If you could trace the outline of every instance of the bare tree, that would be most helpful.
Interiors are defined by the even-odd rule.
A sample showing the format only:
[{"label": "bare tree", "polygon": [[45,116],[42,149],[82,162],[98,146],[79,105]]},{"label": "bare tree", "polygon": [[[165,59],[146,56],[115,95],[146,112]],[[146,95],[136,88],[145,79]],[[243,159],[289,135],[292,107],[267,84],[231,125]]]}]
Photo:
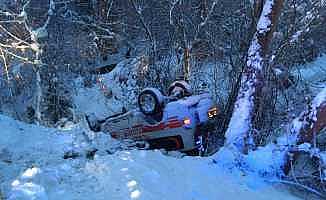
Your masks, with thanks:
[{"label": "bare tree", "polygon": [[247,65],[241,80],[241,85],[235,105],[233,113],[226,135],[226,144],[231,145],[235,145],[241,152],[247,152],[250,145],[254,145],[252,135],[253,131],[253,120],[255,111],[258,105],[256,103],[261,94],[262,84],[263,84],[262,75],[264,68],[266,64],[265,61],[272,35],[277,24],[277,20],[282,8],[283,0],[267,0],[264,5],[262,12],[257,25],[256,32],[250,46],[249,51],[248,49]]},{"label": "bare tree", "polygon": [[0,48],[0,52],[2,56],[2,60],[4,64],[8,83],[10,79],[9,74],[9,66],[12,64],[8,61],[10,60],[14,63],[18,61],[27,64],[33,65],[36,75],[35,112],[38,124],[41,120],[41,114],[40,107],[42,95],[41,80],[40,71],[40,67],[44,65],[41,58],[42,50],[42,46],[41,42],[48,34],[46,29],[49,23],[50,19],[53,14],[55,7],[54,1],[50,0],[46,16],[47,17],[43,24],[36,27],[29,20],[27,8],[30,5],[31,1],[19,1],[15,3],[17,11],[16,13],[9,10],[1,10],[1,13],[4,14],[3,21],[0,21],[0,27],[4,33],[0,36],[4,37],[1,43]]}]

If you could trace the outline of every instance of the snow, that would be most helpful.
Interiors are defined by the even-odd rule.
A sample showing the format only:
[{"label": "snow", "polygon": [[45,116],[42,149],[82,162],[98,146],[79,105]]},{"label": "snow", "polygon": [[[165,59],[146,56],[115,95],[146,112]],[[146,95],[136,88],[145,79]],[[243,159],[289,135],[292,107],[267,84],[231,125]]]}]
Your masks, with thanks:
[{"label": "snow", "polygon": [[[11,185],[10,181],[14,181],[15,176],[28,166],[36,165],[41,166],[45,165],[49,162],[55,163],[60,161],[64,152],[69,150],[72,147],[73,139],[70,134],[63,134],[54,129],[48,129],[31,125],[27,125],[11,119],[7,117],[0,115],[1,138],[0,139],[0,165],[1,171],[0,178],[3,184],[7,182],[10,185],[1,185],[0,189],[6,190]],[[12,186],[18,190],[23,191],[30,189],[31,194],[35,192],[35,190],[40,191],[37,186],[30,184],[22,184],[19,182],[15,181]],[[25,179],[33,176],[38,173],[38,170],[32,169],[22,173],[22,178]]]},{"label": "snow", "polygon": [[98,86],[95,86],[91,88],[84,88],[81,86],[82,82],[81,80],[77,81],[76,82],[76,87],[78,88],[76,93],[73,98],[75,108],[77,115],[84,115],[82,114],[90,115],[94,115],[98,118],[102,119],[114,114],[117,113],[121,112],[122,106],[122,105],[119,101],[109,100],[103,94]]},{"label": "snow", "polygon": [[247,66],[249,66],[255,69],[260,70],[261,70],[262,66],[263,66],[262,64],[263,60],[260,54],[261,52],[261,46],[258,42],[258,40],[257,36],[255,36],[251,43],[250,47],[248,51],[248,55]]},{"label": "snow", "polygon": [[122,102],[124,107],[128,108],[132,108],[137,103],[138,95],[137,95],[140,90],[140,88],[137,81],[139,65],[141,65],[141,58],[131,59],[125,60],[119,63],[110,73],[102,75],[103,83],[110,90],[111,90],[114,97],[111,101],[118,101]]},{"label": "snow", "polygon": [[[67,200],[77,199],[81,200],[92,199],[96,200],[107,199],[148,199],[152,200],[173,199],[187,199],[210,200],[221,199],[228,200],[242,198],[259,200],[298,199],[284,190],[279,190],[252,171],[239,170],[233,159],[242,158],[228,148],[223,150],[211,157],[188,157],[163,155],[160,150],[150,151],[130,150],[119,151],[114,154],[107,154],[104,148],[109,147],[115,142],[103,133],[96,134],[87,140],[82,138],[92,134],[82,128],[82,124],[77,125],[70,131],[60,131],[37,126],[24,124],[7,117],[0,115],[1,136],[0,141],[0,159],[1,177],[0,189],[5,198],[11,200],[54,200],[58,199]],[[82,152],[91,146],[96,144],[99,149],[93,160],[80,156],[74,159],[62,159],[64,152],[73,149]],[[244,163],[250,160],[249,166],[255,168],[257,163],[264,157],[257,156],[240,161]]]},{"label": "snow", "polygon": [[[130,60],[125,60],[119,63],[110,73],[98,76],[99,82],[91,88],[87,88],[83,87],[83,81],[81,78],[76,81],[75,85],[77,91],[74,97],[74,104],[76,108],[77,115],[81,116],[85,114],[88,115],[94,115],[98,118],[102,119],[115,114],[121,112],[123,107],[129,110],[134,109],[137,102],[138,97],[138,93],[140,90],[140,88],[135,77],[138,76],[137,72],[137,68],[139,64],[140,60],[138,59],[128,59]],[[110,93],[113,95],[106,95],[106,93]]]},{"label": "snow", "polygon": [[298,30],[300,31],[295,32],[292,37],[290,41],[290,43],[293,43],[299,41],[299,37],[302,35],[303,31],[302,30]]},{"label": "snow", "polygon": [[314,99],[312,103],[313,108],[317,108],[321,106],[323,102],[324,104],[326,101],[326,86]]},{"label": "snow", "polygon": [[[294,91],[289,91],[292,93],[297,93],[295,97],[293,97],[295,100],[294,104],[301,100],[303,102],[299,102],[300,105],[305,105],[307,102],[307,100],[303,98],[307,96],[311,97],[315,97],[311,102],[313,111],[321,104],[323,98],[325,100],[325,90],[326,86],[325,82],[326,72],[326,55],[323,55],[319,57],[314,61],[310,63],[296,67],[291,70],[291,74],[299,78],[297,79],[303,80],[298,82],[299,85],[294,88],[297,90],[297,88],[302,89],[302,90],[298,92]],[[278,138],[278,144],[283,145],[294,145],[297,139],[296,135],[304,124],[302,118],[306,113],[301,113],[299,117],[293,119],[286,132],[290,134]],[[301,107],[296,109],[300,113],[304,108]],[[309,119],[314,119],[314,116],[305,116],[311,118]],[[315,115],[317,113],[313,112],[311,113]]]},{"label": "snow", "polygon": [[326,86],[325,88],[321,90],[317,96],[313,99],[311,106],[311,111],[308,111],[308,110],[301,113],[299,117],[295,118],[292,122],[290,126],[290,131],[291,135],[287,136],[283,136],[289,138],[287,144],[291,144],[291,145],[295,144],[298,138],[299,131],[301,130],[303,126],[308,123],[307,121],[311,120],[315,121],[317,118],[317,112],[318,108],[326,102]]},{"label": "snow", "polygon": [[255,151],[251,151],[246,155],[239,152],[235,149],[227,147],[222,147],[213,157],[216,162],[221,166],[226,169],[233,170],[233,174],[238,172],[234,169],[240,169],[241,173],[244,173],[249,176],[249,174],[251,175],[250,179],[257,177],[256,182],[265,181],[278,181],[280,176],[281,178],[284,174],[282,168],[284,165],[285,152],[278,146],[274,144],[269,144],[263,147],[258,147]]},{"label": "snow", "polygon": [[256,150],[251,152],[247,155],[246,156],[246,163],[248,163],[248,167],[251,169],[255,169],[260,176],[266,176],[270,177],[281,176],[283,175],[283,171],[282,168],[284,165],[284,161],[285,155],[284,151],[281,151],[276,145],[272,144],[269,144],[264,147],[260,147]]},{"label": "snow", "polygon": [[[316,60],[310,63],[304,64],[306,65],[299,66],[293,69],[291,73],[296,76],[300,77],[303,81],[303,84],[309,84],[309,86],[317,87],[319,88],[323,87],[324,84],[325,86],[326,76],[326,54],[322,54],[320,57],[316,58]],[[319,90],[314,94],[316,95],[319,91]]]},{"label": "snow", "polygon": [[269,31],[271,26],[271,22],[269,18],[270,13],[271,13],[274,2],[274,0],[267,0],[264,5],[262,13],[260,18],[259,19],[257,26],[257,30],[261,35],[261,33],[265,33]]},{"label": "snow", "polygon": [[270,31],[272,21],[271,23],[270,17],[274,3],[274,0],[269,0],[265,1],[262,13],[257,24],[257,31],[255,34],[248,51],[248,57],[247,66],[249,66],[253,68],[258,70],[262,70],[263,63],[263,60],[261,56],[261,45],[258,40],[258,34],[262,35],[267,34],[268,31]]},{"label": "snow", "polygon": [[248,125],[251,120],[250,117],[250,109],[252,109],[253,105],[253,101],[252,97],[254,93],[254,88],[248,83],[249,84],[248,89],[243,91],[243,96],[239,96],[234,109],[233,114],[230,121],[229,126],[227,130],[225,135],[226,137],[226,145],[234,145],[238,147],[243,147],[243,141],[245,134],[249,131],[250,127]]}]

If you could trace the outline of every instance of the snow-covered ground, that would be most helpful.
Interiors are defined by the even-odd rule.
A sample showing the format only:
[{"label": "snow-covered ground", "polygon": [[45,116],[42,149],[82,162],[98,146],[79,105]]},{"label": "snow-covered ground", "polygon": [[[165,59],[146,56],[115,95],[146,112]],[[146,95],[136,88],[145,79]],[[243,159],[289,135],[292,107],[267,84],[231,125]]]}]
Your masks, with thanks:
[{"label": "snow-covered ground", "polygon": [[[258,176],[263,174],[251,170],[239,170],[235,161],[232,151],[224,149],[212,157],[203,158],[197,157],[184,157],[177,153],[173,156],[164,155],[161,151],[153,151],[127,150],[119,151],[114,154],[109,154],[104,151],[117,142],[103,134],[95,135],[84,128],[82,123],[76,125],[65,131],[34,126],[25,124],[4,116],[0,115],[0,169],[1,191],[6,200],[36,200],[57,199],[68,200],[133,199],[155,200],[170,199],[182,200],[251,199],[264,199],[268,200],[291,199],[298,199],[290,194],[285,190],[276,189],[268,180],[274,179],[272,175],[265,179]],[[86,158],[85,152],[95,145],[99,150],[92,161]],[[62,159],[65,152],[72,150],[79,152],[80,156],[74,159]],[[248,162],[247,169],[260,160],[267,160],[258,157],[246,158],[243,162]],[[267,170],[264,164],[263,171]],[[251,163],[250,159],[256,160]]]}]

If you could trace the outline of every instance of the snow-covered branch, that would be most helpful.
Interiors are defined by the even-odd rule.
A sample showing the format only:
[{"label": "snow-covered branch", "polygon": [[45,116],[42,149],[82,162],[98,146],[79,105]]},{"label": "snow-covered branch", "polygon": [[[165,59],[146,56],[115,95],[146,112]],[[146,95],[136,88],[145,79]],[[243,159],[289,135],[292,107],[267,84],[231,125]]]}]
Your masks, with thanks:
[{"label": "snow-covered branch", "polygon": [[146,23],[144,17],[142,13],[142,8],[138,5],[136,4],[134,0],[130,0],[130,1],[132,4],[133,8],[137,14],[144,29],[148,37],[152,43],[154,43],[154,39],[153,37],[150,29]]},{"label": "snow-covered branch", "polygon": [[[275,57],[280,57],[284,52],[288,46],[296,44],[302,41],[310,33],[314,31],[314,27],[319,23],[319,19],[321,22],[321,12],[324,11],[324,10],[326,6],[325,2],[317,0],[314,0],[310,3],[312,4],[311,9],[304,13],[302,17],[302,18],[297,19],[298,21],[296,27],[290,26],[289,36],[282,42],[276,50],[277,51],[275,55]],[[295,18],[299,18],[296,15]],[[322,26],[322,23],[318,25]]]},{"label": "snow-covered branch", "polygon": [[324,88],[313,100],[308,106],[308,108],[300,114],[300,116],[294,119],[290,126],[290,135],[295,138],[291,141],[295,142],[299,144],[306,142],[312,142],[313,139],[315,135],[316,134],[321,130],[326,127],[326,88]]},{"label": "snow-covered branch", "polygon": [[171,5],[169,12],[169,19],[170,25],[174,25],[173,18],[173,12],[176,6],[180,1],[181,0],[172,0]]},{"label": "snow-covered branch", "polygon": [[131,3],[133,8],[138,16],[147,36],[151,43],[152,53],[155,54],[157,50],[156,43],[155,39],[150,28],[147,24],[143,15],[142,9],[143,9],[139,4],[138,6],[134,0],[130,0]]},{"label": "snow-covered branch", "polygon": [[312,25],[321,17],[320,14],[320,10],[322,10],[326,5],[324,4],[320,1],[313,1],[312,3],[313,5],[311,10],[307,11],[303,18],[299,20],[299,24],[303,25],[302,26],[298,28],[298,30],[294,32],[290,38],[290,43],[294,43],[299,41],[299,39],[303,37],[305,33],[310,33],[308,32],[312,31]]},{"label": "snow-covered branch", "polygon": [[210,9],[207,15],[204,19],[197,27],[197,28],[194,40],[197,40],[199,34],[201,29],[205,26],[206,26],[207,23],[212,15],[217,4],[218,0],[214,0]]},{"label": "snow-covered branch", "polygon": [[106,16],[108,18],[109,17],[113,6],[114,0],[111,0],[110,2]]},{"label": "snow-covered branch", "polygon": [[[86,23],[85,21],[79,20],[73,20],[72,22],[83,25],[91,27],[100,31],[102,31],[106,33],[111,37],[115,36],[116,34],[113,32],[108,28],[104,27],[99,24],[95,23]],[[108,25],[107,23],[106,25]]]}]

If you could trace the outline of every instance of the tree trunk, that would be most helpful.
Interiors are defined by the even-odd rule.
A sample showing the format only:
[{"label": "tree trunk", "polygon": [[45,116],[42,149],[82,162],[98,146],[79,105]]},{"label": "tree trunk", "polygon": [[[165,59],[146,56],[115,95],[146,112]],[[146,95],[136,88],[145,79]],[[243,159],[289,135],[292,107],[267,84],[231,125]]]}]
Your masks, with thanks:
[{"label": "tree trunk", "polygon": [[260,96],[263,83],[262,73],[263,73],[264,62],[273,33],[278,21],[278,17],[281,11],[283,0],[266,0],[260,17],[257,25],[256,32],[253,38],[248,52],[247,61],[247,65],[244,71],[244,74],[241,79],[241,86],[239,90],[233,113],[226,134],[226,145],[233,145],[242,152],[246,153],[253,142],[251,135],[253,124],[254,113],[256,109],[256,104],[257,100]]}]

